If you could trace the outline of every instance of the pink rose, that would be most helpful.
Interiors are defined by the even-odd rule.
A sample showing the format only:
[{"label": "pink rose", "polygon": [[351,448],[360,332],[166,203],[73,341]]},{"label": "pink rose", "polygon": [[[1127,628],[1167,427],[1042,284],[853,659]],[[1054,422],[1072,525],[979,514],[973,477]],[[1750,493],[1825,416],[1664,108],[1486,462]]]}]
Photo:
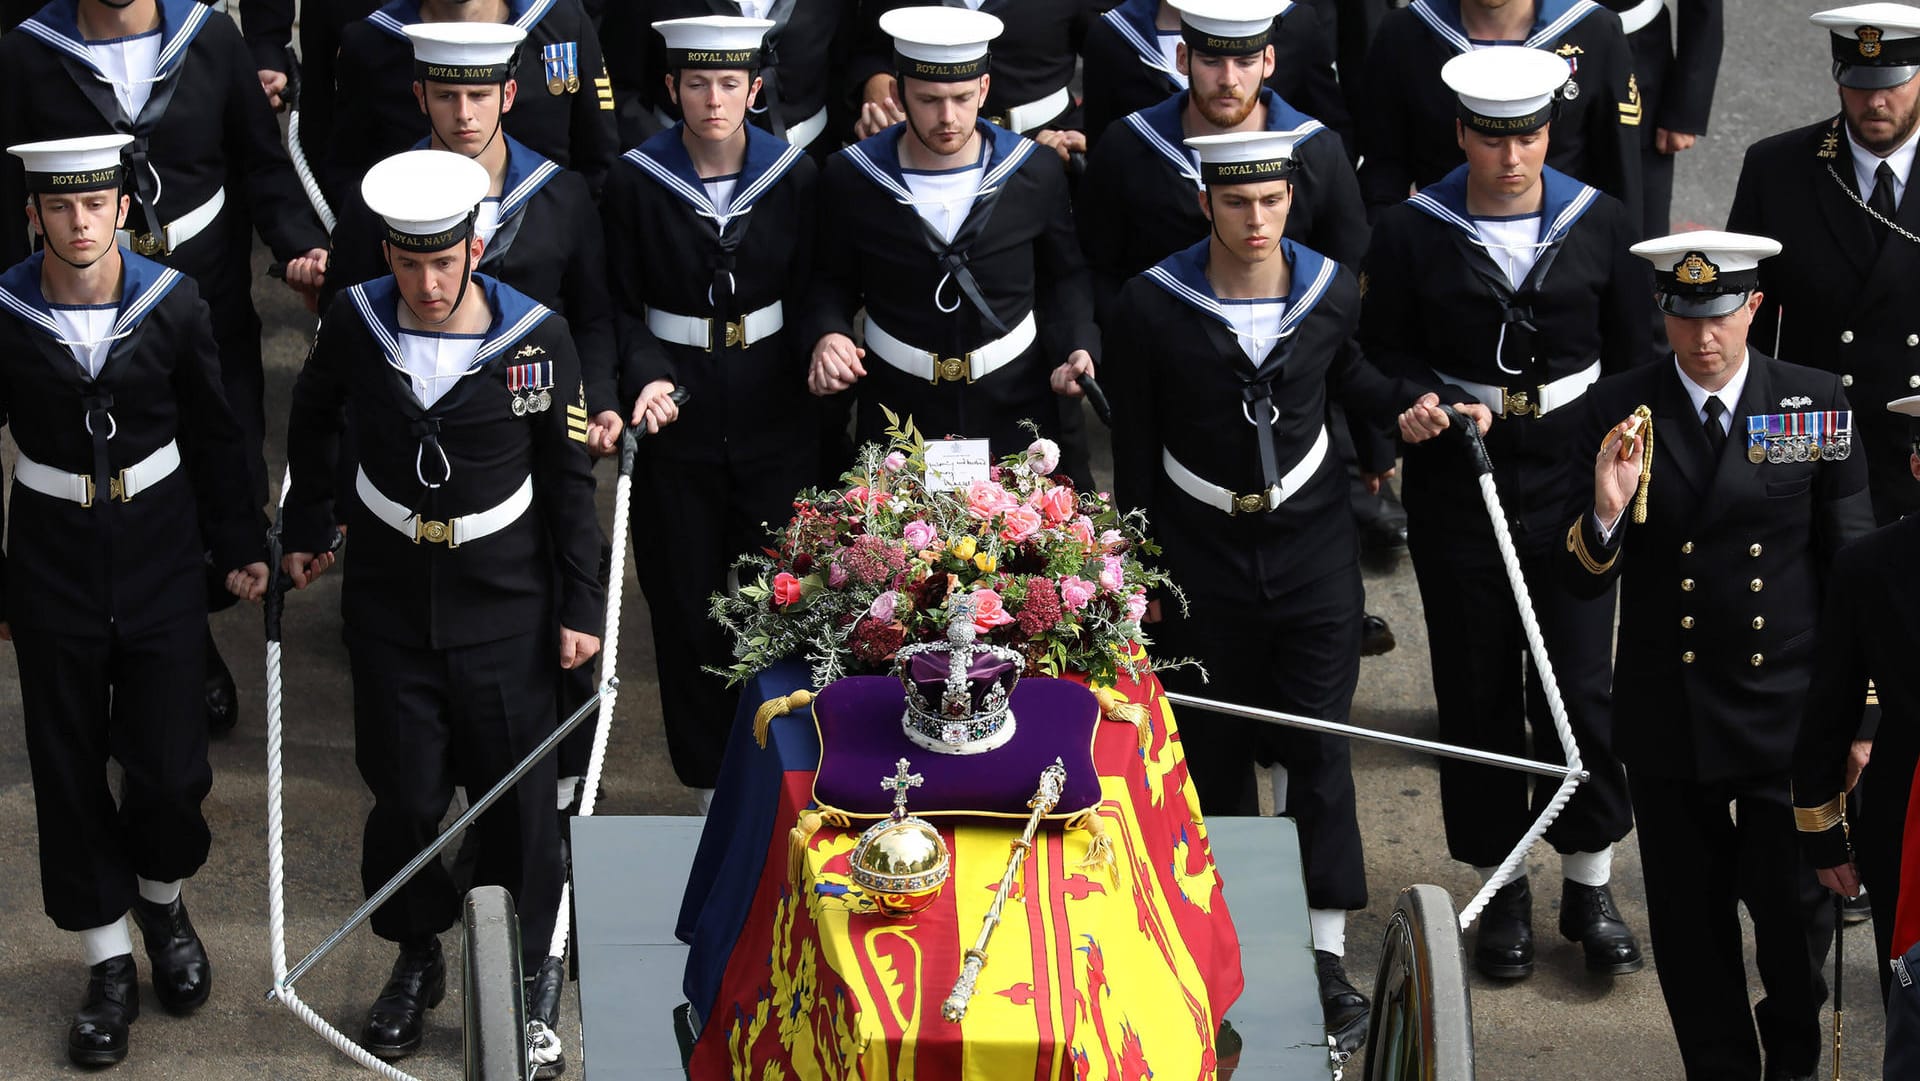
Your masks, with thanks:
[{"label": "pink rose", "polygon": [[849,573],[842,564],[835,562],[828,568],[827,583],[830,588],[838,590],[845,587],[850,577]]},{"label": "pink rose", "polygon": [[1098,576],[1101,587],[1110,592],[1119,593],[1124,585],[1124,574],[1121,560],[1113,556],[1101,556],[1098,561],[1100,567]]},{"label": "pink rose", "polygon": [[893,591],[885,591],[875,598],[867,612],[867,616],[876,621],[884,623],[891,622],[895,616],[898,600],[898,594]]},{"label": "pink rose", "polygon": [[1025,452],[1027,467],[1035,474],[1041,476],[1050,476],[1058,466],[1060,455],[1060,448],[1054,441],[1042,438],[1034,441]]},{"label": "pink rose", "polygon": [[1004,513],[1000,535],[1003,539],[1011,543],[1021,543],[1035,536],[1041,530],[1043,523],[1040,513],[1032,508],[1025,506],[1017,506]]},{"label": "pink rose", "polygon": [[1090,552],[1095,545],[1095,537],[1091,520],[1082,514],[1073,519],[1066,527],[1067,534]]},{"label": "pink rose", "polygon": [[1102,532],[1099,538],[1099,546],[1106,551],[1113,551],[1124,539],[1122,533],[1116,529],[1109,529]]},{"label": "pink rose", "polygon": [[1138,624],[1147,611],[1148,603],[1144,590],[1137,590],[1128,596],[1125,607],[1127,621]]},{"label": "pink rose", "polygon": [[783,607],[789,606],[801,600],[803,592],[800,580],[788,572],[778,572],[773,579],[773,598],[776,605]]},{"label": "pink rose", "polygon": [[967,488],[966,497],[969,514],[983,521],[990,521],[997,515],[1019,505],[1016,497],[999,484],[988,481],[976,481]]},{"label": "pink rose", "polygon": [[933,544],[937,536],[937,531],[933,525],[923,520],[916,519],[907,523],[903,528],[903,539],[910,550],[916,552],[926,549]]},{"label": "pink rose", "polygon": [[883,462],[883,468],[890,473],[897,473],[905,466],[906,457],[901,451],[893,451],[887,455]]},{"label": "pink rose", "polygon": [[1097,591],[1096,583],[1074,576],[1068,575],[1059,581],[1059,590],[1062,603],[1068,611],[1079,611],[1089,603]]},{"label": "pink rose", "polygon": [[1005,611],[1002,600],[996,591],[988,590],[976,590],[969,595],[974,599],[975,607],[973,622],[977,632],[984,634],[997,627],[1015,622],[1015,617]]},{"label": "pink rose", "polygon": [[1070,489],[1059,487],[1048,487],[1034,491],[1028,503],[1041,513],[1048,525],[1058,525],[1073,517],[1075,509],[1075,501],[1073,493]]},{"label": "pink rose", "polygon": [[859,508],[869,509],[885,504],[891,497],[889,493],[874,491],[865,486],[857,486],[847,490],[842,497],[844,502]]}]

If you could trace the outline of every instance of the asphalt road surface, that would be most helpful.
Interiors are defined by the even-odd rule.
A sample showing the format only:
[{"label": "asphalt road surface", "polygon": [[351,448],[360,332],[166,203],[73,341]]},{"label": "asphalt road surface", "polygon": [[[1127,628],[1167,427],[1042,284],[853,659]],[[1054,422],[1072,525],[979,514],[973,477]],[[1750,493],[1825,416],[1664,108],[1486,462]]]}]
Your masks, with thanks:
[{"label": "asphalt road surface", "polygon": [[[359,1071],[263,994],[271,982],[268,958],[262,633],[257,610],[246,607],[216,618],[217,635],[241,682],[244,713],[237,732],[214,745],[215,785],[205,807],[216,837],[209,865],[185,888],[189,907],[215,961],[217,987],[208,1006],[192,1019],[170,1018],[152,1003],[133,1031],[133,1054],[113,1074],[123,1080],[353,1077]],[[286,765],[289,952],[297,959],[359,903],[358,854],[366,797],[353,765],[348,676],[337,611],[338,575],[291,599],[286,624]],[[1527,981],[1499,986],[1475,977],[1472,989],[1480,1076],[1492,1079],[1679,1077],[1680,1067],[1652,966],[1617,980],[1586,975],[1578,948],[1555,935],[1558,861],[1544,844],[1533,852],[1540,954],[1537,972]],[[1710,134],[1680,159],[1674,221],[1713,227],[1723,224],[1744,147],[1759,137],[1830,115],[1835,107],[1824,36],[1806,22],[1803,5],[1766,2],[1730,4],[1726,54]],[[77,942],[41,916],[31,783],[19,724],[6,722],[0,728],[0,1041],[7,1050],[0,1077],[40,1078],[68,1073],[63,1035],[86,978]],[[1373,904],[1351,920],[1349,961],[1358,983],[1370,984],[1383,920],[1401,886],[1437,882],[1463,904],[1478,883],[1472,870],[1447,860],[1439,826],[1437,773],[1430,759],[1366,744],[1354,755]],[[603,814],[696,813],[695,799],[674,781],[665,759],[645,602],[629,573],[621,662],[622,693],[600,805]],[[1430,737],[1434,726],[1424,629],[1410,567],[1369,578],[1370,610],[1387,615],[1400,639],[1397,652],[1365,661],[1353,716],[1357,724]],[[363,929],[311,972],[299,988],[314,1009],[351,1034],[386,976],[392,950]],[[267,331],[270,455],[277,476],[288,389],[305,353],[312,321],[277,282],[261,277],[257,290]],[[1847,933],[1845,1077],[1877,1077],[1881,1034],[1870,933],[1864,925]],[[456,986],[446,1005],[431,1014],[426,1047],[406,1068],[424,1079],[458,1077],[461,1048]],[[1615,863],[1615,896],[1646,944],[1638,855],[1629,839]],[[17,716],[18,690],[14,667],[0,664],[0,711]],[[565,1037],[578,1060],[577,1006],[569,1000]],[[602,515],[610,515],[612,470],[603,464]],[[1263,913],[1235,910],[1238,921],[1260,920]]]}]

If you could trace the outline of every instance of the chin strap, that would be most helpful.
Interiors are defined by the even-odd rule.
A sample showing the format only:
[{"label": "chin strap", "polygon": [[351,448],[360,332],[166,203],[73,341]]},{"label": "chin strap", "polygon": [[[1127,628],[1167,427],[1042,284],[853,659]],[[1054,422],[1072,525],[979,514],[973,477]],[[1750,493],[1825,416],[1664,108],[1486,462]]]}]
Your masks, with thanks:
[{"label": "chin strap", "polygon": [[[471,244],[474,233],[474,224],[478,208],[474,212],[470,212],[463,238],[463,262],[462,283],[447,316],[437,321],[423,318],[406,298],[405,291],[401,292],[402,303],[420,324],[427,327],[442,326],[452,319],[457,312],[471,283],[473,269]],[[392,272],[391,247],[389,243],[388,271]]]},{"label": "chin strap", "polygon": [[[85,263],[75,262],[61,253],[45,227],[45,214],[41,206],[41,193],[35,192],[32,197],[36,215],[41,223],[41,229],[44,249],[60,261],[76,269],[84,271],[91,268],[111,253],[118,241],[109,244],[93,259]],[[116,187],[115,201],[116,207],[123,192],[122,188]]]}]

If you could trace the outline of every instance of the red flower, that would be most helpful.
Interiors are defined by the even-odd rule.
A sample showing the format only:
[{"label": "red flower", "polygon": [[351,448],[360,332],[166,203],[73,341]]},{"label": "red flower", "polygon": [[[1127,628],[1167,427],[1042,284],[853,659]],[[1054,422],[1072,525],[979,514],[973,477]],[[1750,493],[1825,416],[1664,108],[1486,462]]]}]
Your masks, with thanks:
[{"label": "red flower", "polygon": [[773,599],[776,605],[782,607],[789,606],[801,600],[803,593],[800,581],[792,573],[780,572],[773,578]]},{"label": "red flower", "polygon": [[1037,576],[1027,579],[1026,594],[1017,618],[1020,631],[1029,638],[1038,637],[1056,626],[1062,616],[1060,599],[1051,580],[1047,578]]}]

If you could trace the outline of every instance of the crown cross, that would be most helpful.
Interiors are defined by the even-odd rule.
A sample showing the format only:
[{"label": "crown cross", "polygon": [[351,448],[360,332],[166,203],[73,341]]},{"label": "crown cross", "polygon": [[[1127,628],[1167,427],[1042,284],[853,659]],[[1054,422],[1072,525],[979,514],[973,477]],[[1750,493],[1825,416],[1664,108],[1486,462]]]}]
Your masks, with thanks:
[{"label": "crown cross", "polygon": [[905,817],[908,794],[911,788],[922,786],[925,780],[921,774],[909,772],[909,760],[905,758],[897,760],[895,774],[881,779],[881,787],[892,790],[894,794],[894,808],[893,817],[897,819]]}]

